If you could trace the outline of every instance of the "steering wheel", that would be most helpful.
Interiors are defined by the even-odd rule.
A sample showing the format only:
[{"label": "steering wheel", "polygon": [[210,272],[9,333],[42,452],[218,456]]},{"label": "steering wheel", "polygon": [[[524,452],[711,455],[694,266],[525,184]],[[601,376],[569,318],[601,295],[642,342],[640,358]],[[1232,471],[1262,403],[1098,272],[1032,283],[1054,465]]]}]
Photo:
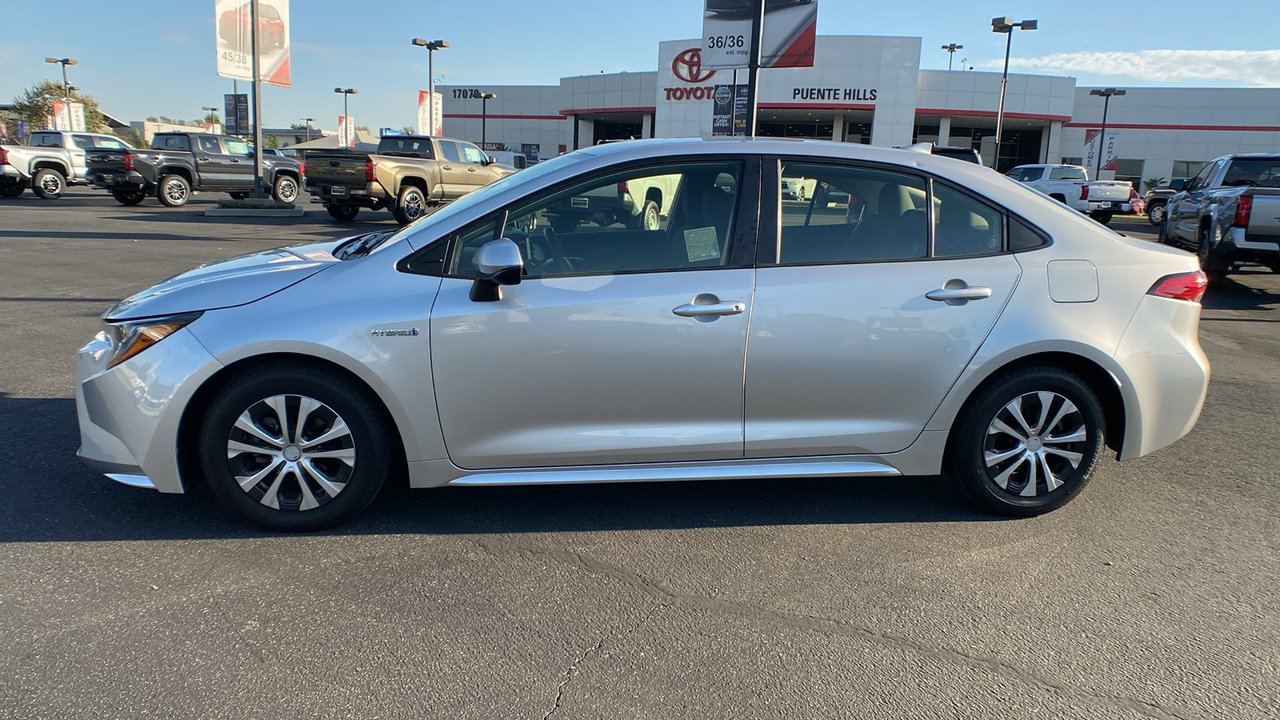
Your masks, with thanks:
[{"label": "steering wheel", "polygon": [[574,268],[565,253],[557,232],[549,225],[543,228],[543,234],[552,257],[545,263],[544,267],[550,267],[557,263],[562,272],[569,273],[573,272]]}]

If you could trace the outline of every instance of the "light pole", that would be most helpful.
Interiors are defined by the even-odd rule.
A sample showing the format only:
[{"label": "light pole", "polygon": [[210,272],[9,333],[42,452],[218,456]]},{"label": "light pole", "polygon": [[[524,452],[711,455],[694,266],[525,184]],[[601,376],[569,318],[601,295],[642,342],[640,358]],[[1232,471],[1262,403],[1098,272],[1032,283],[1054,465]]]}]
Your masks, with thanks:
[{"label": "light pole", "polygon": [[1007,85],[1008,68],[1010,55],[1012,31],[1015,27],[1025,30],[1038,30],[1038,21],[1033,19],[1014,22],[1010,17],[998,17],[991,20],[992,31],[996,33],[1003,33],[1007,35],[1005,60],[1002,76],[996,132],[996,139],[995,156],[992,167],[998,169],[1002,138],[1004,108]]},{"label": "light pole", "polygon": [[309,141],[310,139],[309,134],[310,136],[310,125],[314,120],[314,118],[307,117],[303,118],[306,125],[306,140]]},{"label": "light pole", "polygon": [[484,144],[486,140],[487,110],[487,101],[491,99],[496,99],[496,94],[492,93],[485,93],[481,95],[482,103],[482,144]]},{"label": "light pole", "polygon": [[1090,89],[1090,96],[1100,96],[1104,98],[1104,108],[1098,146],[1096,167],[1094,180],[1100,179],[1100,174],[1103,156],[1105,152],[1107,114],[1109,105],[1109,101],[1112,96],[1122,96],[1128,93],[1125,89],[1109,88],[1102,89]]},{"label": "light pole", "polygon": [[964,46],[953,43],[941,46],[941,49],[949,53],[948,68],[949,73],[952,69],[952,62],[954,57],[954,53],[958,50],[963,49]]},{"label": "light pole", "polygon": [[[201,109],[207,113],[216,113],[219,108],[213,107],[203,106]],[[209,116],[206,114],[205,118],[205,122],[208,122],[207,117]]]},{"label": "light pole", "polygon": [[449,47],[449,42],[442,40],[427,41],[421,38],[415,38],[411,40],[412,45],[427,48],[429,55],[429,65],[428,92],[434,92],[434,83],[433,60],[434,51]]},{"label": "light pole", "polygon": [[344,108],[343,121],[347,128],[346,136],[343,140],[349,142],[354,136],[354,129],[351,125],[349,114],[348,104],[349,96],[358,92],[355,88],[345,88],[335,87],[333,91],[344,95]]},{"label": "light pole", "polygon": [[75,65],[79,62],[73,58],[60,58],[46,57],[45,61],[48,63],[62,64],[62,68],[64,91],[64,100],[71,100],[70,92],[66,69],[68,65]]}]

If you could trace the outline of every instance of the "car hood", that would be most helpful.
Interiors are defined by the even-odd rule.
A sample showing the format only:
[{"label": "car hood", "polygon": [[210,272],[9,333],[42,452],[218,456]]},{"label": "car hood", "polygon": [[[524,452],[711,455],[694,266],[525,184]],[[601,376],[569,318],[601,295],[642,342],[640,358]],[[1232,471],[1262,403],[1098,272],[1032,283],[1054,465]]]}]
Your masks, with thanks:
[{"label": "car hood", "polygon": [[309,277],[340,261],[331,254],[341,241],[303,245],[269,250],[216,261],[172,277],[115,305],[102,316],[105,321],[119,321],[203,311],[248,304],[280,291]]}]

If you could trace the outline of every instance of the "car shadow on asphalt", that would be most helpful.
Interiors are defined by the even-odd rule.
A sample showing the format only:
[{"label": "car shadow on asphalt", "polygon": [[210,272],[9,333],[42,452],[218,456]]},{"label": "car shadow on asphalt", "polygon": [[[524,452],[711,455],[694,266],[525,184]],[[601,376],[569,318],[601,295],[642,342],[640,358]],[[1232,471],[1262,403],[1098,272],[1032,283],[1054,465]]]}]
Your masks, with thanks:
[{"label": "car shadow on asphalt", "polygon": [[[1202,305],[1205,310],[1250,310],[1273,311],[1280,308],[1280,294],[1254,285],[1258,281],[1265,281],[1273,279],[1268,277],[1276,274],[1266,270],[1256,271],[1245,270],[1228,276],[1222,283],[1207,291],[1202,301]],[[1231,321],[1272,322],[1277,321],[1267,318],[1203,318],[1209,321]]]},{"label": "car shadow on asphalt", "polygon": [[[977,510],[954,484],[938,477],[904,478],[796,479],[545,486],[444,488],[411,491],[402,478],[393,479],[371,506],[353,520],[318,535],[547,533],[812,524],[983,522],[1003,520]],[[242,521],[218,504],[203,484],[180,496],[120,485],[79,464],[74,454],[79,442],[74,400],[16,398],[0,393],[0,432],[9,471],[0,476],[0,543],[268,537],[275,534]]]}]

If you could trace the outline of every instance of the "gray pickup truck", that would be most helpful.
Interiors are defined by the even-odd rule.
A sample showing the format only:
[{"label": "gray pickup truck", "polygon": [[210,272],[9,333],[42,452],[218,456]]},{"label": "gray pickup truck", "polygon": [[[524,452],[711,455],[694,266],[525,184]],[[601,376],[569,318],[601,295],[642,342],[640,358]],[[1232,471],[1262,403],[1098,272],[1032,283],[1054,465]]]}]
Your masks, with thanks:
[{"label": "gray pickup truck", "polygon": [[1196,176],[1186,183],[1185,188],[1168,199],[1160,236],[1161,242],[1185,247],[1197,251],[1202,268],[1212,284],[1219,282],[1241,263],[1250,262],[1268,266],[1274,272],[1280,272],[1280,154],[1234,154],[1220,157],[1207,163]]},{"label": "gray pickup truck", "polygon": [[[87,153],[88,181],[96,187],[107,189],[118,202],[125,205],[135,205],[153,194],[165,207],[183,206],[193,193],[202,191],[227,192],[234,198],[246,198],[254,189],[254,161],[252,147],[241,138],[198,132],[156,133],[148,150],[131,150],[96,149]],[[300,164],[291,158],[263,154],[263,182],[277,200],[292,203],[297,199],[301,185]]]},{"label": "gray pickup truck", "polygon": [[426,213],[429,207],[454,200],[496,180],[516,172],[515,168],[500,165],[474,145],[465,141],[425,136],[396,135],[382,137],[374,154],[346,150],[308,151],[305,162],[305,186],[315,202],[321,202],[334,219],[344,222],[352,221],[362,208],[375,209],[390,208],[396,220],[402,224],[412,222]]},{"label": "gray pickup truck", "polygon": [[32,134],[27,146],[6,145],[0,146],[0,197],[17,197],[29,186],[38,197],[45,199],[59,199],[68,186],[86,184],[86,153],[98,148],[129,149],[129,145],[117,137],[102,134],[67,131],[39,131]]}]

